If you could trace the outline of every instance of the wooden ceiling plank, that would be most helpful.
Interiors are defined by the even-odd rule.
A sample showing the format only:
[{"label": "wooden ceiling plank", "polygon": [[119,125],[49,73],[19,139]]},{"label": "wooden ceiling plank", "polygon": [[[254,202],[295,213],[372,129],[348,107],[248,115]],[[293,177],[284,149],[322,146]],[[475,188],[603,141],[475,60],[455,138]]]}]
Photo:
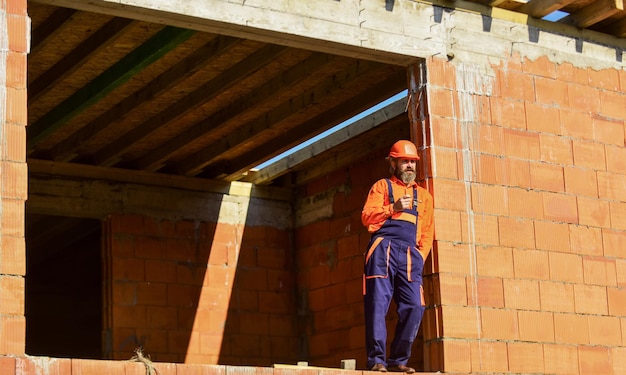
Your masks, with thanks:
[{"label": "wooden ceiling plank", "polygon": [[65,8],[57,8],[53,13],[32,32],[32,40],[30,54],[34,55],[50,41],[54,39],[54,36],[61,32],[64,28],[69,26],[69,22],[71,18],[77,11],[73,9]]},{"label": "wooden ceiling plank", "polygon": [[111,44],[120,36],[122,31],[130,25],[133,21],[129,19],[121,18],[114,18],[86,39],[49,69],[28,85],[28,102],[31,103],[40,96],[47,92],[59,82],[82,66],[88,59],[93,54],[105,48]]},{"label": "wooden ceiling plank", "polygon": [[328,93],[346,86],[349,82],[353,82],[363,73],[374,68],[377,64],[368,62],[356,62],[350,70],[326,79],[322,83],[311,90],[300,95],[259,116],[238,128],[236,132],[232,132],[226,137],[209,145],[202,150],[184,160],[175,166],[178,173],[190,176],[200,173],[203,168],[211,163],[223,153],[246,142],[251,142],[258,133],[303,110],[321,101]]},{"label": "wooden ceiling plank", "polygon": [[353,123],[322,139],[292,154],[285,158],[243,178],[242,181],[251,182],[257,184],[263,184],[273,180],[289,172],[289,170],[299,164],[333,148],[334,147],[366,132],[386,122],[390,119],[401,115],[406,112],[407,102],[407,98],[405,97],[394,102]]},{"label": "wooden ceiling plank", "polygon": [[61,142],[52,149],[49,156],[55,161],[70,161],[78,156],[87,141],[107,127],[111,122],[118,121],[146,101],[176,85],[208,64],[214,59],[220,56],[242,41],[241,39],[225,36],[218,36],[166,71],[151,81],[139,91],[127,97],[113,107],[96,118]]},{"label": "wooden ceiling plank", "polygon": [[608,27],[612,34],[617,36],[620,37],[626,37],[626,17],[615,22]]},{"label": "wooden ceiling plank", "polygon": [[533,17],[538,18],[542,18],[549,14],[550,14],[565,7],[576,0],[533,0],[518,9],[519,12],[525,13]]},{"label": "wooden ceiling plank", "polygon": [[151,152],[137,161],[133,163],[137,169],[155,171],[163,167],[163,163],[179,150],[195,140],[210,132],[225,128],[229,120],[235,116],[240,115],[246,111],[277,95],[310,76],[333,60],[332,55],[313,53],[310,57],[295,65],[245,96],[239,98],[209,117],[199,122]]},{"label": "wooden ceiling plank", "polygon": [[[361,93],[354,96],[319,115],[273,138],[271,142],[267,142],[253,149],[229,163],[229,170],[218,172],[227,174],[226,180],[233,181],[242,178],[252,168],[264,161],[300,143],[309,139],[358,114],[357,108],[369,108],[394,95],[406,87],[406,71],[388,78]],[[260,160],[258,155],[265,155],[266,159]]]},{"label": "wooden ceiling plank", "polygon": [[608,18],[624,10],[623,0],[598,0],[593,2],[589,5],[574,13],[562,19],[562,23],[570,24],[583,29],[587,28]]},{"label": "wooden ceiling plank", "polygon": [[94,155],[92,159],[94,164],[99,165],[110,166],[119,162],[120,156],[137,142],[171,121],[180,117],[218,95],[223,91],[234,86],[275,59],[281,54],[287,52],[287,47],[275,45],[267,45],[265,46],[192,92],[184,98],[160,112],[107,146]]},{"label": "wooden ceiling plank", "polygon": [[31,149],[44,138],[64,125],[78,114],[98,101],[116,88],[128,81],[131,77],[151,64],[189,38],[196,31],[171,27],[165,27],[146,42],[118,61],[89,83],[80,89],[27,128],[28,136],[28,145]]}]

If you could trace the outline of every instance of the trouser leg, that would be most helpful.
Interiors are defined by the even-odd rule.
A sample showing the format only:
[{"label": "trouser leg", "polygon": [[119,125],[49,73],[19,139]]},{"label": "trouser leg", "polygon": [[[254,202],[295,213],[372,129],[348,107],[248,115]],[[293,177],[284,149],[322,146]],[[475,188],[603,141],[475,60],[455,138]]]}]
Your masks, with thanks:
[{"label": "trouser leg", "polygon": [[367,367],[368,369],[377,363],[387,364],[386,359],[386,343],[387,339],[386,318],[392,295],[392,287],[389,278],[372,278],[366,280],[366,292],[364,296],[364,310],[366,334]]},{"label": "trouser leg", "polygon": [[394,297],[397,305],[398,321],[396,326],[395,335],[390,348],[390,354],[388,362],[389,366],[397,365],[401,364],[406,365],[411,355],[412,345],[416,337],[424,312],[424,307],[421,302],[420,282],[410,282],[405,279],[400,283],[399,279],[396,285]]}]

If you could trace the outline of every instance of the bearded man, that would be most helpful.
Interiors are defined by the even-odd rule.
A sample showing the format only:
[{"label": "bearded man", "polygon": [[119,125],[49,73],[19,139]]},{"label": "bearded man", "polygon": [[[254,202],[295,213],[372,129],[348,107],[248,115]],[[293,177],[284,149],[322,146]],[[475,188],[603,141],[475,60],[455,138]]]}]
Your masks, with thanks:
[{"label": "bearded man", "polygon": [[[411,141],[400,140],[393,145],[387,157],[390,165],[391,177],[379,180],[371,187],[361,215],[362,222],[372,234],[365,256],[363,280],[364,310],[366,334],[367,367],[370,371],[415,373],[415,369],[407,365],[411,355],[412,345],[417,335],[424,311],[424,300],[422,282],[422,275],[424,263],[432,247],[434,234],[433,213],[433,197],[428,191],[416,183],[416,163],[419,158],[416,147]],[[387,341],[386,317],[392,297],[396,303],[398,319],[388,358],[386,353]]]}]

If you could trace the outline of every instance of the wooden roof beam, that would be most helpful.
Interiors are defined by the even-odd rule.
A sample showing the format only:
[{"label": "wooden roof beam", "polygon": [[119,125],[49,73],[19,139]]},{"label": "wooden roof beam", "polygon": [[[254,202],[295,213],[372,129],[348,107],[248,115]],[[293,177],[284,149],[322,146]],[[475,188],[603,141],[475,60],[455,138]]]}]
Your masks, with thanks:
[{"label": "wooden roof beam", "polygon": [[128,54],[65,100],[28,127],[28,146],[30,151],[47,136],[63,126],[84,110],[97,102],[109,93],[126,82],[133,76],[157,60],[194,34],[196,31],[171,27],[165,27],[146,42]]},{"label": "wooden roof beam", "polygon": [[600,22],[620,12],[624,11],[624,7],[623,0],[597,0],[584,8],[564,18],[561,22],[570,24],[583,29]]},{"label": "wooden roof beam", "polygon": [[542,18],[548,15],[565,7],[576,0],[532,0],[518,9],[518,11],[529,15],[535,18]]}]

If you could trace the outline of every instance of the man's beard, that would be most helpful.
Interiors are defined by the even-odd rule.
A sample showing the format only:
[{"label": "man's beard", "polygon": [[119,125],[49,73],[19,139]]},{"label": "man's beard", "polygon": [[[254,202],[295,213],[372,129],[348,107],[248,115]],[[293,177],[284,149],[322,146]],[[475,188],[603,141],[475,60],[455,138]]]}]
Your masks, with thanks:
[{"label": "man's beard", "polygon": [[395,173],[396,177],[408,185],[414,181],[416,177],[416,173],[414,171],[410,171],[402,172],[396,169]]}]

